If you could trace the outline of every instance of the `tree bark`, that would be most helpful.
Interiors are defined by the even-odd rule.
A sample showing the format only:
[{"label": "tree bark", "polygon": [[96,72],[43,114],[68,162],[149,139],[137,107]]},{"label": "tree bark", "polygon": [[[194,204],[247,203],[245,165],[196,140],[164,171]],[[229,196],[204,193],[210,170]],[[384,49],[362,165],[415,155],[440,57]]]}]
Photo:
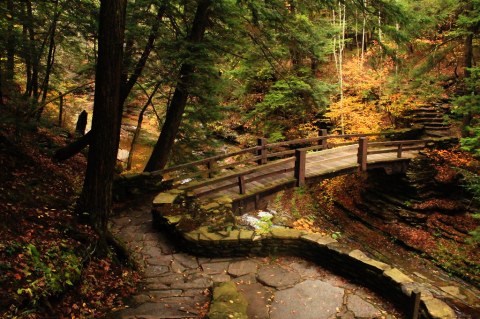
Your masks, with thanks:
[{"label": "tree bark", "polygon": [[[166,118],[159,137],[148,162],[145,168],[146,172],[163,169],[166,165],[177,134],[179,129],[189,94],[189,87],[192,83],[195,69],[194,65],[190,62],[184,62],[181,67],[177,84],[171,101],[166,114]],[[191,30],[187,40],[191,45],[193,51],[196,44],[200,43],[204,35],[208,20],[208,10],[213,0],[199,0]]]},{"label": "tree bark", "polygon": [[27,7],[25,3],[25,6],[22,6],[22,15],[24,22],[22,28],[22,37],[23,43],[22,48],[25,61],[26,82],[24,95],[29,96],[31,92],[32,88],[31,87],[32,83],[31,78],[32,80],[32,75],[31,58],[27,24],[28,17],[27,12]]},{"label": "tree bark", "polygon": [[122,105],[130,93],[133,87],[142,73],[147,61],[150,54],[154,47],[154,43],[158,36],[159,27],[166,10],[166,4],[164,3],[158,10],[157,16],[155,21],[150,32],[149,37],[146,44],[143,52],[135,67],[133,72],[128,80],[122,86],[122,94],[121,98]]},{"label": "tree bark", "polygon": [[[160,87],[161,83],[162,82],[158,82],[155,86],[152,93],[149,96],[147,101],[141,110],[138,117],[137,126],[135,130],[134,134],[132,138],[129,154],[128,156],[126,170],[131,170],[131,168],[133,160],[133,155],[135,150],[135,146],[138,138],[140,135],[141,128],[143,120],[143,117],[146,110],[151,103],[154,96]],[[153,103],[152,106],[153,108]]]},{"label": "tree bark", "polygon": [[106,239],[108,217],[111,211],[112,203],[112,184],[118,149],[118,145],[120,134],[120,123],[121,111],[119,107],[122,69],[126,0],[101,0],[99,23],[99,43],[98,62],[96,68],[96,82],[92,128],[93,138],[90,145],[86,175],[81,195],[77,203],[76,211],[82,221],[87,221],[99,235],[98,248],[97,253],[104,254],[108,250]]},{"label": "tree bark", "polygon": [[[464,83],[471,75],[471,69],[473,65],[473,43],[474,35],[478,30],[478,25],[474,24],[468,26],[464,44]],[[473,116],[471,112],[467,112],[467,113],[463,115],[462,122],[462,136],[466,137],[470,135],[467,128],[471,123],[473,119]],[[467,15],[471,15],[474,11],[474,7],[473,3],[468,1],[464,10]]]},{"label": "tree bark", "polygon": [[55,36],[57,24],[60,14],[58,8],[58,0],[55,2],[56,8],[55,16],[50,29],[49,42],[49,49],[47,57],[47,63],[45,72],[45,76],[42,85],[42,92],[41,107],[38,108],[36,116],[37,121],[40,120],[42,114],[44,109],[45,104],[44,103],[47,97],[48,92],[50,75],[53,67],[55,56]]},{"label": "tree bark", "polygon": [[[55,0],[55,13],[50,30],[49,39],[49,49],[47,57],[47,63],[46,67],[45,76],[42,85],[42,96],[41,103],[45,102],[47,95],[48,88],[50,75],[53,67],[55,56],[55,37],[58,19],[60,18],[60,12],[58,6],[58,0]],[[40,118],[43,108],[41,108],[37,117]]]},{"label": "tree bark", "polygon": [[62,127],[63,123],[63,119],[64,107],[63,109],[64,101],[64,96],[61,91],[60,93],[59,91],[60,96],[59,97],[59,108],[58,125],[60,127]]},{"label": "tree bark", "polygon": [[8,23],[7,30],[7,44],[6,42],[7,58],[5,75],[4,77],[7,82],[13,81],[14,77],[14,65],[15,51],[16,41],[14,31],[14,23],[13,19],[14,13],[14,9],[13,0],[7,0],[7,8],[9,15],[7,18]]},{"label": "tree bark", "polygon": [[36,99],[38,98],[39,94],[38,90],[39,88],[38,82],[39,62],[36,50],[35,38],[35,34],[33,26],[33,14],[32,5],[30,0],[24,0],[26,4],[26,11],[27,15],[26,28],[28,34],[29,44],[29,60],[31,67],[31,75],[30,84],[26,86],[31,90],[27,92],[27,96],[32,96]]},{"label": "tree bark", "polygon": [[473,39],[474,35],[473,32],[469,32],[466,37],[465,39],[464,60],[464,77],[469,79],[470,75],[470,70],[468,69],[472,68],[473,54]]}]

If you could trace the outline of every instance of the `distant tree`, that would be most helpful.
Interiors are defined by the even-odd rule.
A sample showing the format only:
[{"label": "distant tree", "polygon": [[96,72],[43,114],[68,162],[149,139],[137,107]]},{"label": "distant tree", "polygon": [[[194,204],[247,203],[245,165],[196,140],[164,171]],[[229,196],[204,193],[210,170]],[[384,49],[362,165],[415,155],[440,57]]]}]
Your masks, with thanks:
[{"label": "distant tree", "polygon": [[119,107],[120,98],[125,22],[126,0],[101,0],[99,19],[98,57],[96,69],[94,107],[92,125],[93,138],[90,145],[86,175],[81,195],[77,203],[76,211],[81,220],[89,223],[99,235],[99,253],[105,253],[107,249],[107,222],[112,206],[112,185],[120,135],[121,111]]}]

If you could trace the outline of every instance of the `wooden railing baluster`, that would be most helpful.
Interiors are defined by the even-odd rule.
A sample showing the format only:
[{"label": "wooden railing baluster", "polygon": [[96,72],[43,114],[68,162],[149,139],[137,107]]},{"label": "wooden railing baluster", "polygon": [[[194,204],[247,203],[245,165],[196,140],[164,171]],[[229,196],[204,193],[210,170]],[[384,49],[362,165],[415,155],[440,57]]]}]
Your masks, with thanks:
[{"label": "wooden railing baluster", "polygon": [[240,175],[239,177],[238,175],[238,182],[240,194],[242,194],[242,195],[246,193],[246,186],[245,179],[244,175]]},{"label": "wooden railing baluster", "polygon": [[258,165],[263,165],[267,163],[267,149],[266,144],[267,146],[267,140],[264,138],[258,138],[257,142],[257,146],[258,146],[262,147],[257,151],[257,156],[261,156],[261,158],[257,161]]},{"label": "wooden railing baluster", "polygon": [[209,178],[213,178],[213,170],[215,165],[215,161],[214,160],[210,160],[207,162],[208,176]]},{"label": "wooden railing baluster", "polygon": [[368,141],[366,137],[360,137],[359,140],[358,154],[357,155],[358,159],[357,161],[359,165],[359,170],[362,171],[366,171],[367,169],[367,163],[368,145]]},{"label": "wooden railing baluster", "polygon": [[417,290],[413,290],[411,293],[410,298],[411,306],[409,319],[417,319],[419,318],[420,306],[421,296],[421,292]]},{"label": "wooden railing baluster", "polygon": [[398,147],[397,154],[397,158],[401,158],[402,156],[403,144],[399,144]]},{"label": "wooden railing baluster", "polygon": [[321,145],[322,149],[327,149],[328,147],[328,141],[326,137],[328,136],[327,130],[326,129],[322,129],[319,131],[319,135],[320,137],[324,137],[326,138],[322,138],[319,142],[319,145]]},{"label": "wooden railing baluster", "polygon": [[296,179],[296,187],[300,187],[305,185],[305,181],[306,159],[306,150],[304,149],[296,149],[295,152],[295,164],[294,175]]}]

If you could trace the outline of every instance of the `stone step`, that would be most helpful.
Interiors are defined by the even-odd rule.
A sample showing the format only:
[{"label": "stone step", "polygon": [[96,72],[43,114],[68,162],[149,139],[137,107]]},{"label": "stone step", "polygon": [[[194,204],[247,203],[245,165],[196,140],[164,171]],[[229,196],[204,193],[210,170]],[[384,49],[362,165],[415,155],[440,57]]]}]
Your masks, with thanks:
[{"label": "stone step", "polygon": [[433,126],[425,126],[425,130],[443,131],[446,131],[450,129],[450,126],[443,126],[439,127]]},{"label": "stone step", "polygon": [[437,138],[441,138],[446,136],[447,135],[436,132],[430,131],[426,131],[425,134],[428,137]]},{"label": "stone step", "polygon": [[444,127],[449,128],[450,126],[451,125],[446,123],[432,122],[424,122],[423,124],[427,130],[427,128],[438,127]]},{"label": "stone step", "polygon": [[411,119],[415,122],[442,122],[444,121],[443,117],[414,117]]},{"label": "stone step", "polygon": [[411,113],[426,112],[441,112],[443,111],[438,108],[432,107],[421,107],[423,108],[418,108],[414,109],[406,110],[407,113]]}]

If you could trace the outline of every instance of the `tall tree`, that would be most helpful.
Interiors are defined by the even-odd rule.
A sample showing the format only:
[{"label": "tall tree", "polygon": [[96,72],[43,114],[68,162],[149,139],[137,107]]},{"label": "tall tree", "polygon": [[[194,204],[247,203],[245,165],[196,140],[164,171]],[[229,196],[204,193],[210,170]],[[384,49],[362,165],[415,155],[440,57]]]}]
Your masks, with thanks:
[{"label": "tall tree", "polygon": [[[166,118],[159,137],[144,171],[151,171],[163,169],[168,161],[169,155],[173,146],[178,130],[180,126],[189,94],[189,88],[194,78],[195,66],[190,56],[186,60],[182,65],[179,72],[178,81],[171,101],[167,111]],[[186,54],[192,53],[197,49],[197,45],[202,41],[207,25],[209,8],[212,4],[212,0],[199,0],[191,29],[187,39],[187,44],[190,52]]]},{"label": "tall tree", "polygon": [[99,19],[98,60],[96,65],[94,107],[92,125],[93,138],[90,145],[86,175],[81,195],[77,203],[76,210],[81,220],[88,221],[99,235],[99,253],[105,253],[107,248],[106,241],[108,216],[111,210],[112,200],[112,184],[120,134],[120,124],[121,110],[119,109],[124,39],[125,26],[126,0],[101,0]]}]

